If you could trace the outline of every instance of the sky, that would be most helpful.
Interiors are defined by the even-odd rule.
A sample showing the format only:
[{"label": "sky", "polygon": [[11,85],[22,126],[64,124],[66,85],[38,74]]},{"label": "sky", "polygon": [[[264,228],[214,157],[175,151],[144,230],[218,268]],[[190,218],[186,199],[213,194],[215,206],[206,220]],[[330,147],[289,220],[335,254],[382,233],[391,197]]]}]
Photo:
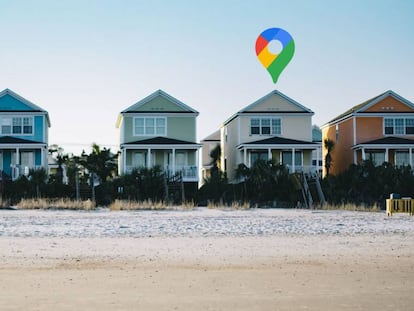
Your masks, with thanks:
[{"label": "sky", "polygon": [[[414,103],[414,1],[406,0],[289,1],[241,0],[177,0],[127,1],[123,0],[55,1],[0,0],[0,91],[8,88],[49,112],[51,123],[49,131],[49,144],[58,144],[67,153],[79,154],[84,150],[89,152],[92,142],[117,152],[119,148],[119,132],[115,125],[118,113],[160,88],[199,112],[197,120],[197,137],[199,141],[218,129],[222,123],[232,115],[263,96],[276,89],[314,111],[313,124],[322,125],[351,107],[388,90],[392,90]],[[289,32],[295,41],[295,54],[276,84],[257,58],[255,51],[255,42],[260,33],[269,28],[281,28]]]}]

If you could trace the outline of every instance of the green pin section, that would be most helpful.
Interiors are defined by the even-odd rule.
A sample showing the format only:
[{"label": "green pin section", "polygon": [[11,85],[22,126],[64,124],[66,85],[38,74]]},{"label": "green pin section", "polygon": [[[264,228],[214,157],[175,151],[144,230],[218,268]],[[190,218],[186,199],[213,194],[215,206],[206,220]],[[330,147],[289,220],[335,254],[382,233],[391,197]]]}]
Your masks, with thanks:
[{"label": "green pin section", "polygon": [[281,73],[285,68],[291,60],[294,54],[295,48],[294,41],[290,40],[288,44],[284,47],[282,51],[275,60],[271,63],[267,69],[270,74],[272,78],[274,83],[277,83],[277,81]]}]

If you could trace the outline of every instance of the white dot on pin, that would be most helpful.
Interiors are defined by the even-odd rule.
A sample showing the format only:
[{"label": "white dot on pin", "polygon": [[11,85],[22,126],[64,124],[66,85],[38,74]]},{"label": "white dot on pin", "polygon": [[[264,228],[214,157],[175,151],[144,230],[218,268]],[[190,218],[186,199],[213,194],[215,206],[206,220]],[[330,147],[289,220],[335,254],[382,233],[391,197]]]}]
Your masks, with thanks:
[{"label": "white dot on pin", "polygon": [[268,51],[273,54],[280,54],[283,49],[283,45],[282,44],[279,40],[271,40],[268,44]]}]

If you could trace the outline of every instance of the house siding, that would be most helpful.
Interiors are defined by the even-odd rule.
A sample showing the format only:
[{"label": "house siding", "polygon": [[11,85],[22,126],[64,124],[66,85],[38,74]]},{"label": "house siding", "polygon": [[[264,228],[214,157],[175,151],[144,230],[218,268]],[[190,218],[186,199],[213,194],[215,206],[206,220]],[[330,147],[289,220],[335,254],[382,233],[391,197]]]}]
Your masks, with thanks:
[{"label": "house siding", "polygon": [[161,96],[158,96],[141,106],[135,109],[134,110],[134,111],[141,112],[149,111],[156,112],[161,112],[159,113],[170,111],[178,112],[185,111],[184,109],[178,106],[167,99]]},{"label": "house siding", "polygon": [[363,143],[371,140],[378,139],[383,137],[383,117],[356,117],[356,131],[358,134],[356,138],[356,144]]},{"label": "house siding", "polygon": [[413,112],[414,110],[409,107],[405,104],[399,101],[393,97],[389,96],[377,103],[366,109],[365,112],[385,112],[391,110],[395,112]]},{"label": "house siding", "polygon": [[248,110],[253,112],[260,111],[276,112],[277,111],[304,111],[299,107],[295,105],[294,105],[286,99],[280,96],[277,96],[271,95],[261,102],[260,104],[256,105],[250,109]]},{"label": "house siding", "polygon": [[[189,117],[183,117],[167,116],[167,133],[166,137],[181,140],[192,142],[196,142],[196,120],[195,116]],[[120,138],[124,140],[120,143],[128,143],[150,138],[152,136],[134,136],[133,129],[134,116],[124,116],[123,121],[123,134]],[[146,115],[138,115],[141,117],[153,117],[155,115]]]},{"label": "house siding", "polygon": [[[353,154],[353,150],[351,149],[353,145],[353,122],[352,118],[351,118],[338,124],[338,140],[336,133],[336,124],[335,124],[323,129],[323,140],[328,139],[332,140],[335,144],[334,148],[331,154],[332,156],[332,164],[330,170],[330,174],[337,174],[342,171],[348,168],[350,164],[354,163]],[[323,174],[326,175],[325,161],[325,157],[327,152],[325,148],[323,148]]]},{"label": "house siding", "polygon": [[0,103],[2,111],[32,111],[33,109],[17,99],[12,96],[8,94],[7,94],[0,98]]},{"label": "house siding", "polygon": [[195,117],[168,117],[167,124],[167,133],[169,138],[177,139],[192,142],[196,142],[196,122]]}]

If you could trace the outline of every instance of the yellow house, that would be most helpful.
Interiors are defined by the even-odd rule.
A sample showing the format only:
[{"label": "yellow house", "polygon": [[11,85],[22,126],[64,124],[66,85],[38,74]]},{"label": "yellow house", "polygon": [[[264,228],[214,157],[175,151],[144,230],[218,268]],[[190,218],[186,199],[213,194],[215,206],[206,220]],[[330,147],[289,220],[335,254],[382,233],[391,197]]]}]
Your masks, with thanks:
[{"label": "yellow house", "polygon": [[271,160],[286,165],[291,172],[316,171],[317,167],[312,164],[312,151],[317,150],[320,143],[312,142],[312,117],[314,112],[280,92],[275,90],[236,113],[223,123],[220,129],[220,141],[222,154],[220,167],[227,175],[230,182],[237,182],[235,174],[239,164],[243,164],[250,168],[257,159]]},{"label": "yellow house", "polygon": [[[329,139],[334,142],[334,148],[331,154],[333,161],[330,168],[329,174],[337,174],[345,170],[352,164],[356,164],[360,163],[364,160],[372,160],[376,165],[380,165],[384,162],[388,162],[397,166],[413,164],[414,132],[414,104],[390,90],[353,107],[322,126],[322,141]],[[323,162],[328,151],[323,146]],[[326,175],[325,161],[324,163],[323,175]]]}]

